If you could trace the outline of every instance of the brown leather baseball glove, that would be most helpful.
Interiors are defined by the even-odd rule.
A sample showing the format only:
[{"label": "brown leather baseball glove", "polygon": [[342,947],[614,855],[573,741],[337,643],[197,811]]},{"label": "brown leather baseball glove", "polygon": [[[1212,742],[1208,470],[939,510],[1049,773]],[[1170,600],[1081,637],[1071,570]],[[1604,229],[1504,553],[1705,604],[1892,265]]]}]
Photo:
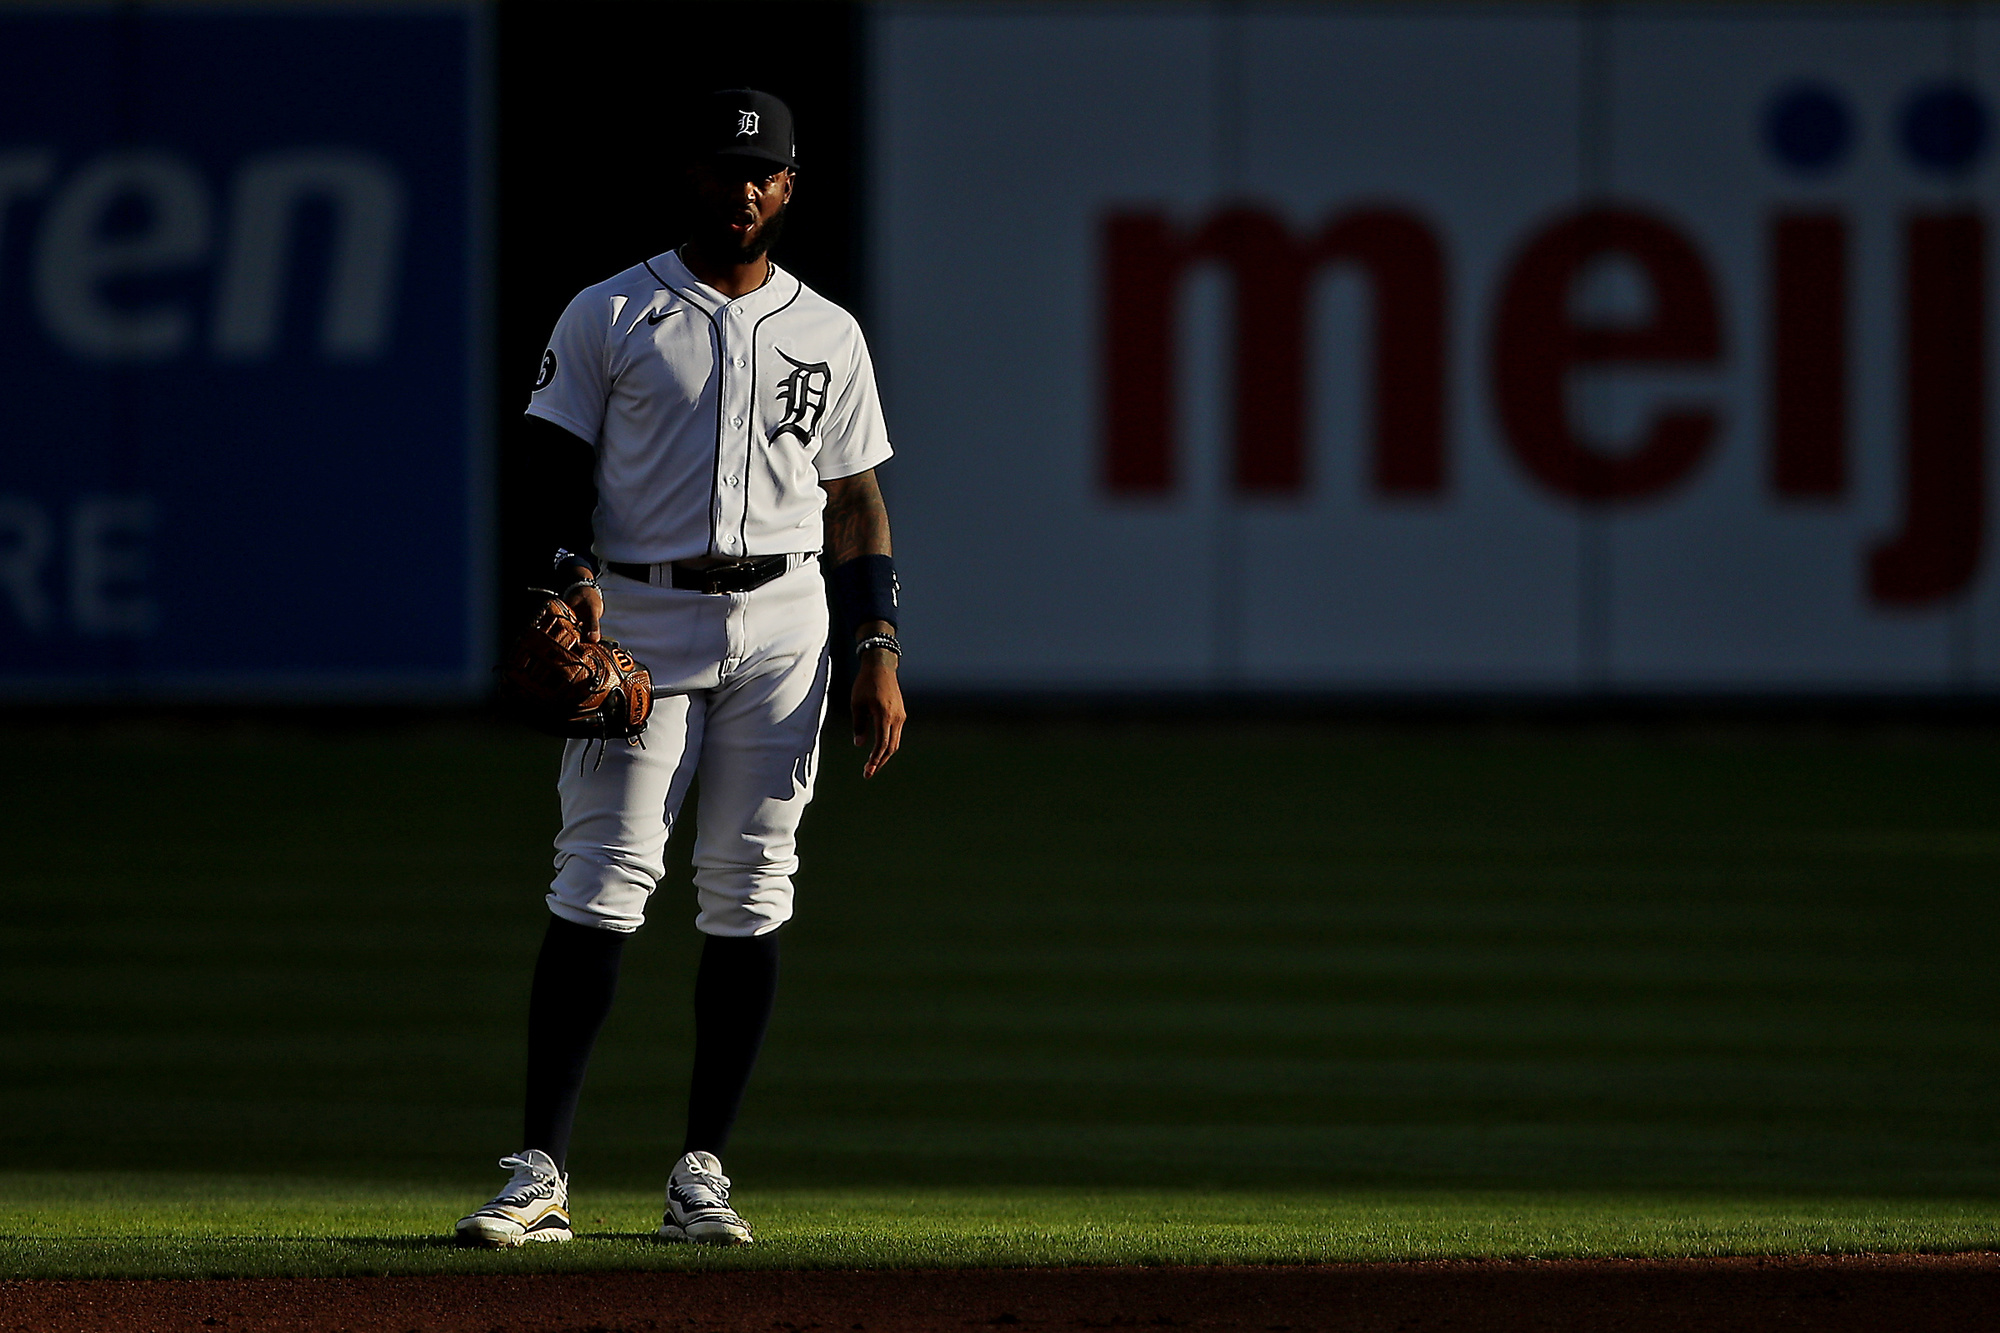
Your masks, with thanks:
[{"label": "brown leather baseball glove", "polygon": [[651,673],[614,641],[587,642],[572,608],[558,596],[538,589],[545,597],[533,619],[497,667],[500,699],[510,712],[537,729],[567,738],[614,739],[634,737],[645,729],[652,707]]}]

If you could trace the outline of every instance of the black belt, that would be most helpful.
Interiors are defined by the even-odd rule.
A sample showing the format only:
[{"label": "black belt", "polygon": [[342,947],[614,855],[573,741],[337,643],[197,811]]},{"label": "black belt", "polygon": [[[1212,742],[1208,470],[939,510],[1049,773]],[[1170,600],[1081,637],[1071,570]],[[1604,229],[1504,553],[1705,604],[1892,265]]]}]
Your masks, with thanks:
[{"label": "black belt", "polygon": [[[671,566],[671,587],[714,595],[749,592],[766,584],[793,569],[792,556],[774,555],[709,566],[697,566],[675,563]],[[652,583],[655,565],[607,562],[606,567],[609,571],[643,583]]]}]

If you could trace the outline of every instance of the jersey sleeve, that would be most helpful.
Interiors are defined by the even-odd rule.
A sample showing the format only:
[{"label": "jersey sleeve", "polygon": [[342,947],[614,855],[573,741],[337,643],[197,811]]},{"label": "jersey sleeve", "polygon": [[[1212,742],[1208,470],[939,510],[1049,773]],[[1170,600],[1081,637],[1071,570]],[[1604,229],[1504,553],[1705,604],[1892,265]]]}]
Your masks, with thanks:
[{"label": "jersey sleeve", "polygon": [[588,290],[574,298],[559,319],[539,367],[526,413],[549,421],[594,444],[603,422],[608,396],[608,380],[604,360],[608,319],[600,297]]},{"label": "jersey sleeve", "polygon": [[820,433],[821,446],[813,461],[819,479],[832,480],[865,472],[889,458],[893,454],[881,408],[871,359],[865,341],[857,327],[853,368]]}]

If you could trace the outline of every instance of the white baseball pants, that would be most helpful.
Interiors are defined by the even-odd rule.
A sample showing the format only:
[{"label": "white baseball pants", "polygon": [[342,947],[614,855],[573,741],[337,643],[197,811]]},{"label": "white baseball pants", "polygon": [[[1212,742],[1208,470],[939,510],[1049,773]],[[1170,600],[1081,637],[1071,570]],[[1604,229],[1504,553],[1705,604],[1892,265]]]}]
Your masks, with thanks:
[{"label": "white baseball pants", "polygon": [[603,637],[619,641],[652,672],[656,701],[642,744],[571,740],[564,747],[559,789],[563,819],[548,903],[553,914],[578,924],[629,932],[642,925],[647,902],[663,875],[666,842],[694,776],[701,777],[693,862],[698,930],[708,935],[750,937],[775,930],[792,916],[797,828],[813,793],[819,736],[826,708],[828,619],[819,565],[810,561],[750,593],[714,595],[652,586],[614,574],[603,574]]}]

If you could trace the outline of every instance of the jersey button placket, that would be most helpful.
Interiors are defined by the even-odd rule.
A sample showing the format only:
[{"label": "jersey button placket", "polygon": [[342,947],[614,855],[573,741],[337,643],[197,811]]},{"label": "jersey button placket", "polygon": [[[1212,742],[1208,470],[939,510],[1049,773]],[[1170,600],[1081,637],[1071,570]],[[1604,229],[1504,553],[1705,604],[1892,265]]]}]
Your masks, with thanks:
[{"label": "jersey button placket", "polygon": [[[739,457],[746,448],[743,426],[750,392],[746,374],[732,371],[743,363],[745,338],[742,306],[731,304],[724,326],[727,336],[724,346],[725,408],[728,423],[723,449],[718,453],[723,511],[731,517],[718,538],[722,553],[741,557],[745,551],[738,535],[744,531],[746,494],[738,483],[744,463]],[[747,650],[744,596],[727,593],[725,619],[725,657],[720,666],[720,677],[726,680],[742,666]]]},{"label": "jersey button placket", "polygon": [[725,412],[724,438],[717,453],[718,481],[718,509],[721,517],[716,544],[721,554],[740,557],[744,552],[741,536],[745,529],[745,489],[741,483],[747,464],[747,436],[744,428],[749,411],[750,386],[747,375],[734,369],[747,363],[742,307],[733,305],[722,325],[722,366]]}]

